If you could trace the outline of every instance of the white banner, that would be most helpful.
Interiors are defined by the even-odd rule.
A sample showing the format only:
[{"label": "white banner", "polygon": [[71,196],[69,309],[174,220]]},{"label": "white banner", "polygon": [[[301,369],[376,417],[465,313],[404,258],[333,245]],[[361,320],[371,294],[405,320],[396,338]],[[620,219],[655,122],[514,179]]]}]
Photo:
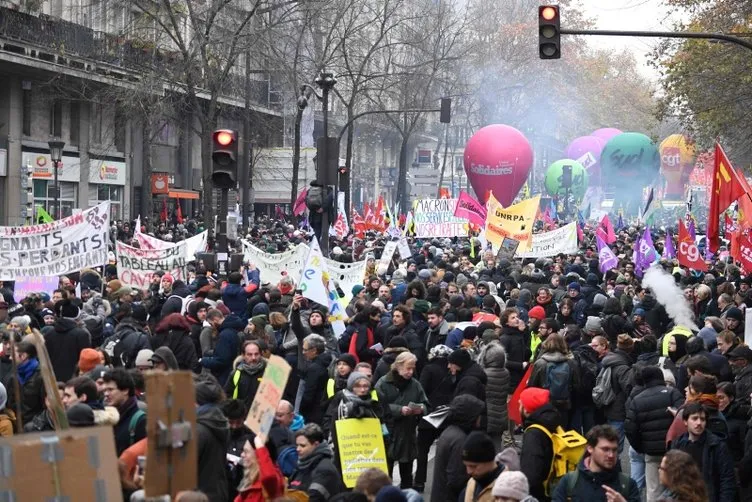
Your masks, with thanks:
[{"label": "white banner", "polygon": [[325,260],[319,247],[318,241],[314,238],[308,253],[301,277],[299,287],[302,291],[303,296],[321,305],[326,305],[328,309],[328,319],[336,336],[340,336],[345,330],[344,319],[345,315],[344,310],[339,302],[339,297]]},{"label": "white banner", "polygon": [[188,261],[195,260],[195,254],[206,252],[207,246],[208,231],[204,231],[198,234],[178,243],[167,242],[157,238],[141,233],[139,229],[134,232],[134,237],[139,243],[141,249],[161,250],[170,248],[183,243],[186,247],[186,257]]},{"label": "white banner", "polygon": [[552,257],[562,253],[565,254],[574,254],[578,252],[578,248],[576,222],[572,222],[560,228],[547,232],[532,235],[532,242],[530,251],[516,254],[517,258],[539,258]]},{"label": "white banner", "polygon": [[108,251],[110,202],[108,201],[74,215],[50,223],[20,227],[0,227],[0,281],[14,280],[19,277],[56,276],[77,272],[84,268],[96,267],[106,264]]},{"label": "white banner", "polygon": [[467,221],[454,215],[456,210],[458,199],[419,199],[415,205],[414,210],[415,236],[421,238],[448,237],[463,236],[467,236]]},{"label": "white banner", "polygon": [[170,273],[174,279],[186,282],[185,268],[188,261],[186,240],[166,249],[140,249],[129,246],[121,242],[117,242],[117,264],[119,279],[122,284],[141,290],[148,289],[156,272],[160,271]]},{"label": "white banner", "polygon": [[388,268],[391,263],[394,253],[397,249],[397,242],[393,241],[390,241],[385,244],[381,257],[379,261],[379,267]]}]

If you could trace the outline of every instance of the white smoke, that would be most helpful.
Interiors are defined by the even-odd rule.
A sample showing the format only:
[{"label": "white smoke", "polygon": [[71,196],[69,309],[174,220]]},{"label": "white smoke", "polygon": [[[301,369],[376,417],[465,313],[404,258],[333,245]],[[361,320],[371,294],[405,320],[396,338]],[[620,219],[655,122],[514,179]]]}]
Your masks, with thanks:
[{"label": "white smoke", "polygon": [[673,276],[658,266],[651,266],[645,273],[642,283],[643,288],[649,288],[653,293],[658,303],[664,306],[668,315],[672,318],[675,324],[697,331],[699,330],[693,319],[693,312],[684,296],[682,291],[676,284]]}]

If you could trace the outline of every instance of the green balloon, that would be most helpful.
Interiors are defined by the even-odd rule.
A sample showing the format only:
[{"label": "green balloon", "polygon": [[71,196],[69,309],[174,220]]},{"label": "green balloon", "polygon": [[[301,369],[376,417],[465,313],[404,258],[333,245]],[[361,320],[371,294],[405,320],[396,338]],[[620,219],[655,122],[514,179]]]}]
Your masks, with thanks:
[{"label": "green balloon", "polygon": [[658,148],[649,137],[641,133],[627,132],[615,136],[607,142],[602,152],[600,161],[602,173],[613,180],[619,186],[618,178],[630,178],[636,181],[650,182],[660,171],[660,156]]},{"label": "green balloon", "polygon": [[577,199],[582,199],[586,192],[588,185],[589,177],[587,171],[583,165],[575,160],[567,159],[563,159],[557,161],[550,165],[545,174],[545,188],[551,196],[566,195],[566,188],[562,186],[565,166],[571,166],[572,170],[572,180],[570,188],[570,193]]}]

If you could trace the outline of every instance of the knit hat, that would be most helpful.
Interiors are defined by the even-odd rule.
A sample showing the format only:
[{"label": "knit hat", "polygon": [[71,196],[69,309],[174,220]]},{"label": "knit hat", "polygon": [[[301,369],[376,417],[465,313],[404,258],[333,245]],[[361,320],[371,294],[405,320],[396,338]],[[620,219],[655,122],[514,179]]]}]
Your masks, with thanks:
[{"label": "knit hat", "polygon": [[395,348],[397,347],[408,348],[408,346],[405,338],[401,336],[395,336],[390,340],[388,344],[388,348]]},{"label": "knit hat", "polygon": [[165,273],[162,277],[162,282],[167,281],[171,283],[174,283],[174,279],[172,275],[169,273]]},{"label": "knit hat", "polygon": [[451,348],[445,345],[440,344],[435,346],[429,351],[428,358],[429,361],[438,358],[448,358],[451,353],[453,352]]},{"label": "knit hat", "polygon": [[419,299],[420,300],[416,300],[413,306],[413,310],[422,314],[424,314],[428,312],[428,311],[431,307],[431,303],[425,300]]},{"label": "knit hat", "polygon": [[140,349],[135,360],[135,367],[153,367],[153,363],[151,359],[154,353],[151,349]]},{"label": "knit hat", "polygon": [[68,420],[70,426],[77,427],[86,427],[95,425],[94,413],[91,407],[84,403],[77,403],[69,408],[66,412]]},{"label": "knit hat", "polygon": [[481,339],[485,345],[486,344],[487,344],[497,340],[500,338],[495,329],[486,329],[483,332],[482,336],[481,334]]},{"label": "knit hat", "polygon": [[493,462],[496,454],[495,447],[492,440],[486,433],[478,431],[472,431],[467,437],[463,445],[462,452],[462,460],[477,463]]},{"label": "knit hat", "polygon": [[567,289],[574,289],[578,291],[579,292],[581,287],[579,283],[577,282],[570,282],[567,287]]},{"label": "knit hat", "polygon": [[744,317],[742,312],[740,308],[734,307],[733,307],[728,309],[726,313],[726,318],[729,319],[733,319],[742,322]]},{"label": "knit hat", "polygon": [[529,484],[525,474],[519,471],[509,471],[505,470],[497,477],[492,490],[493,497],[502,497],[520,501],[529,496]]},{"label": "knit hat", "polygon": [[425,281],[430,279],[432,274],[430,270],[426,269],[423,269],[418,272],[418,278]]},{"label": "knit hat", "polygon": [[749,347],[740,345],[738,346],[729,353],[728,356],[730,360],[740,359],[744,359],[748,361],[748,362],[752,362],[752,351]]},{"label": "knit hat", "polygon": [[405,281],[406,271],[402,269],[397,269],[393,272],[392,277],[392,282],[395,286],[398,285],[403,284]]},{"label": "knit hat", "polygon": [[600,317],[594,316],[588,316],[585,325],[585,332],[602,332],[602,322]]},{"label": "knit hat", "polygon": [[347,353],[343,353],[337,357],[337,363],[342,362],[346,363],[351,369],[354,369],[357,363],[356,358],[351,354]]},{"label": "knit hat", "polygon": [[604,307],[606,302],[608,298],[604,295],[600,293],[597,293],[593,298],[593,306],[602,307]]},{"label": "knit hat", "polygon": [[107,284],[107,288],[111,289],[110,290],[110,291],[114,292],[118,290],[122,287],[122,283],[119,280],[115,279],[110,281]]},{"label": "knit hat", "polygon": [[388,485],[381,488],[378,492],[375,498],[375,502],[408,502],[406,497],[399,488],[393,485]]},{"label": "knit hat", "polygon": [[41,310],[40,314],[43,319],[47,317],[53,317],[55,316],[54,312],[50,309],[49,308],[45,308]]},{"label": "knit hat", "polygon": [[646,317],[645,316],[646,313],[644,309],[640,308],[636,308],[633,313],[634,316]]},{"label": "knit hat", "polygon": [[449,355],[448,359],[448,363],[456,365],[463,369],[467,368],[472,363],[472,359],[470,354],[467,350],[461,349],[456,349]]},{"label": "knit hat", "polygon": [[131,312],[130,317],[135,320],[145,324],[148,318],[148,313],[146,309],[143,304],[131,304]]},{"label": "knit hat", "polygon": [[101,354],[94,349],[89,348],[85,348],[80,351],[78,363],[78,367],[81,373],[87,373],[94,369],[101,361]]},{"label": "knit hat", "polygon": [[197,405],[212,404],[216,404],[220,402],[224,395],[222,388],[214,377],[210,375],[199,375],[194,378],[195,400]]},{"label": "knit hat", "polygon": [[360,284],[357,284],[353,286],[351,291],[352,295],[353,296],[357,296],[360,292],[364,290],[365,288],[364,286]]},{"label": "knit hat", "polygon": [[546,318],[546,314],[544,308],[540,306],[536,306],[529,310],[528,314],[529,318],[540,320],[542,320]]},{"label": "knit hat", "polygon": [[108,372],[108,368],[103,365],[97,365],[89,372],[85,375],[95,381],[104,376],[104,374]]},{"label": "knit hat", "polygon": [[550,394],[549,390],[535,387],[529,387],[522,391],[520,395],[520,402],[528,415],[533,413],[541,407],[548,403],[550,399]]},{"label": "knit hat", "polygon": [[513,447],[507,447],[498,454],[495,459],[496,463],[504,466],[506,471],[520,471],[520,459],[519,452]]},{"label": "knit hat", "polygon": [[72,319],[77,319],[80,314],[80,309],[74,304],[70,301],[69,299],[58,301],[55,305],[55,311],[58,317]]},{"label": "knit hat", "polygon": [[370,383],[369,377],[362,373],[355,371],[348,376],[347,382],[347,389],[352,391],[357,381],[364,379]]}]

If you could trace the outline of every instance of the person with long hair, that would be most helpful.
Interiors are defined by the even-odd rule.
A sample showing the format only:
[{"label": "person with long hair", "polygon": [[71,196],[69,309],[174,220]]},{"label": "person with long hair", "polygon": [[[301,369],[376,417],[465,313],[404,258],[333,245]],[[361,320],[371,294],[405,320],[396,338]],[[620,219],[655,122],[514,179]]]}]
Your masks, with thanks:
[{"label": "person with long hair", "polygon": [[285,493],[285,481],[281,473],[271,457],[269,451],[260,437],[256,435],[252,446],[250,441],[246,441],[241,454],[241,462],[244,468],[243,477],[238,487],[238,493],[233,502],[262,502],[275,499]]},{"label": "person with long hair", "polygon": [[706,502],[708,498],[706,487],[701,473],[697,465],[689,454],[680,450],[669,450],[663,458],[659,470],[659,480],[664,489],[658,498],[657,502]]},{"label": "person with long hair", "polygon": [[725,441],[728,437],[728,426],[724,418],[719,410],[719,401],[717,395],[717,385],[715,377],[702,374],[696,374],[690,378],[689,383],[685,391],[686,402],[679,410],[669,409],[675,416],[674,421],[668,431],[666,438],[667,443],[671,442],[687,431],[686,427],[682,418],[682,409],[691,403],[699,403],[704,406],[707,411],[707,429]]}]

